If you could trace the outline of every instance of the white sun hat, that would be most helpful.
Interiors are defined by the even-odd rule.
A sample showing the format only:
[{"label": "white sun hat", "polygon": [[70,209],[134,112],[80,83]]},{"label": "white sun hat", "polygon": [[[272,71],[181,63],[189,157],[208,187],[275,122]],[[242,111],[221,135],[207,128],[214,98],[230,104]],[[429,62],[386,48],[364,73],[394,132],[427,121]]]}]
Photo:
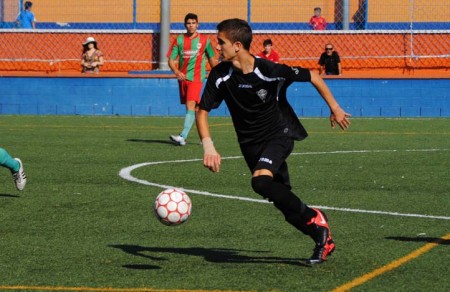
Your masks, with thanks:
[{"label": "white sun hat", "polygon": [[90,43],[96,43],[96,40],[92,37],[88,37],[84,43],[82,44],[85,45],[86,45]]}]

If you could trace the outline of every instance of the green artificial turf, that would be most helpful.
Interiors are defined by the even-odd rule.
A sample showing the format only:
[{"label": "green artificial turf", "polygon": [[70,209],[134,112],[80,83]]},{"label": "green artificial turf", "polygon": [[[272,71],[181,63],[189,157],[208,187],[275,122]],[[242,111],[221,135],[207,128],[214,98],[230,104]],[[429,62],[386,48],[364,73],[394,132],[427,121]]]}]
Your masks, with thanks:
[{"label": "green artificial turf", "polygon": [[[25,191],[16,191],[8,169],[0,169],[0,290],[104,291],[108,289],[176,290],[329,291],[394,262],[450,233],[450,119],[352,119],[351,128],[345,132],[330,128],[327,119],[304,119],[304,124],[311,136],[298,143],[288,161],[294,193],[311,206],[321,206],[328,215],[337,250],[323,265],[309,266],[304,262],[312,253],[313,241],[290,226],[271,204],[262,202],[250,187],[250,175],[240,153],[230,118],[210,118],[211,130],[216,147],[223,157],[221,173],[212,174],[202,166],[202,149],[194,127],[184,148],[169,143],[168,136],[179,133],[183,118],[153,117],[17,116],[0,116],[0,146],[23,161],[28,179]],[[450,291],[448,240],[442,240],[436,246],[396,267],[362,283],[353,291]],[[158,222],[152,213],[153,201],[166,185],[187,189],[193,202],[192,217],[182,226],[168,227]],[[121,169],[144,162],[161,162],[136,168],[129,174],[145,183],[131,182],[119,176]],[[255,201],[243,201],[238,198],[249,198]]]}]

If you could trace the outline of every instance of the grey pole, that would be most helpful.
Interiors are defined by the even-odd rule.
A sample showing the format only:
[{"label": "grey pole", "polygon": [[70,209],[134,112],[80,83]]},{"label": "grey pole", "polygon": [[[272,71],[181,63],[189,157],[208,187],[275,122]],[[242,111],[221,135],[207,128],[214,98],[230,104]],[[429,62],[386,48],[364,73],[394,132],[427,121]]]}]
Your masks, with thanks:
[{"label": "grey pole", "polygon": [[159,59],[159,70],[170,70],[168,63],[168,59],[166,56],[169,48],[170,34],[170,0],[161,0],[161,16],[160,14],[161,21],[160,25],[161,29],[160,28]]},{"label": "grey pole", "polygon": [[349,22],[349,8],[350,10],[349,0],[343,0],[343,5],[342,9],[343,15],[343,30],[349,30],[350,27]]}]

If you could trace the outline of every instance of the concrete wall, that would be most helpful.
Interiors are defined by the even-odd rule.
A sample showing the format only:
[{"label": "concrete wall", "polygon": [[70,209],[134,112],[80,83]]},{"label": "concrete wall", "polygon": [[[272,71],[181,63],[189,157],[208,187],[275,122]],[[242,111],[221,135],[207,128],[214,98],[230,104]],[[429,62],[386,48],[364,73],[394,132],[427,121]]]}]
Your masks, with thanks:
[{"label": "concrete wall", "polygon": [[[93,78],[55,77],[46,78],[38,77],[0,77],[0,114],[88,115],[118,115],[161,116],[184,115],[185,109],[179,103],[177,80],[168,78],[127,78],[97,77]],[[326,79],[327,83],[342,106],[355,117],[450,117],[450,79]],[[294,83],[289,90],[291,104],[299,116],[315,117],[328,116],[329,110],[310,83]],[[227,106],[223,105],[218,109],[214,111],[210,115],[228,116]]]}]

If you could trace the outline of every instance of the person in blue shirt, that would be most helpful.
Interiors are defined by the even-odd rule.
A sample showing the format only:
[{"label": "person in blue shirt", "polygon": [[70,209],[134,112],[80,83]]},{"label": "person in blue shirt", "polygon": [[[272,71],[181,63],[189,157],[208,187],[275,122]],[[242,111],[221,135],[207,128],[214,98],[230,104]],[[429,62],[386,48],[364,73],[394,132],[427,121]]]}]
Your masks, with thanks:
[{"label": "person in blue shirt", "polygon": [[35,16],[33,12],[31,12],[32,6],[33,5],[31,1],[26,1],[24,5],[24,10],[20,12],[16,19],[16,22],[20,28],[29,29],[35,29],[35,23],[36,21]]}]

